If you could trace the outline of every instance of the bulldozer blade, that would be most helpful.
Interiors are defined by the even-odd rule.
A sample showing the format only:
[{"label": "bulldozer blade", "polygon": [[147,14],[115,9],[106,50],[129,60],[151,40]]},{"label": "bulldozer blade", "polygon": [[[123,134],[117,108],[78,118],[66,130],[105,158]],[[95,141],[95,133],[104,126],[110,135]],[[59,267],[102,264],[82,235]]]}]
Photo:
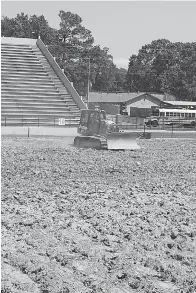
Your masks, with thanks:
[{"label": "bulldozer blade", "polygon": [[139,145],[137,143],[137,139],[136,141],[137,135],[136,133],[126,132],[118,132],[114,133],[108,134],[107,138],[107,142],[108,150],[133,150],[140,149]]}]

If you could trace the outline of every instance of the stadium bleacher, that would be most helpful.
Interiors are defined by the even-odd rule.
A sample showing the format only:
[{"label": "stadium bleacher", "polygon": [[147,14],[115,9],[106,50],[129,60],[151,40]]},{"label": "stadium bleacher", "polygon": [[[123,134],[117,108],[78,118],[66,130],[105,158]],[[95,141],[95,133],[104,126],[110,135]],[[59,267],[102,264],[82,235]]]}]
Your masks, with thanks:
[{"label": "stadium bleacher", "polygon": [[2,38],[1,43],[1,125],[18,126],[23,125],[34,126],[52,126],[56,123],[57,126],[59,118],[64,118],[69,125],[77,125],[80,115],[81,100],[78,104],[73,98],[71,93],[67,90],[65,86],[51,66],[43,53],[36,44],[36,40],[29,39]]}]

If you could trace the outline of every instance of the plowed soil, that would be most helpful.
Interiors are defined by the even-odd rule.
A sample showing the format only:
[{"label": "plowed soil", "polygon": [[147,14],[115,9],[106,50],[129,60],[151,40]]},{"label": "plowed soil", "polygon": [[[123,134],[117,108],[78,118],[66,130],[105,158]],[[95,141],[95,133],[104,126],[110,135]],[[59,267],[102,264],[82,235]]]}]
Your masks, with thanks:
[{"label": "plowed soil", "polygon": [[196,140],[186,139],[153,139],[140,141],[141,150],[131,151],[104,151],[76,149],[68,145],[65,138],[2,138],[2,293],[70,293],[96,293],[169,292],[196,293]]}]

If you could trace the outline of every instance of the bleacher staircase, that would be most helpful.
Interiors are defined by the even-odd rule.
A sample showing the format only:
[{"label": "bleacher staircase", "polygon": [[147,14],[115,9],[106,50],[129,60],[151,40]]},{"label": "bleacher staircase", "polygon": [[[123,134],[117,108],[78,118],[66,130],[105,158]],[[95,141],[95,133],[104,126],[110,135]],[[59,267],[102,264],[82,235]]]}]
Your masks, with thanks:
[{"label": "bleacher staircase", "polygon": [[36,44],[13,44],[4,42],[1,45],[1,118],[1,125],[18,126],[24,125],[33,126],[49,126],[58,125],[59,118],[65,118],[66,123],[70,126],[77,125],[80,117],[80,108],[74,100],[68,91]]}]

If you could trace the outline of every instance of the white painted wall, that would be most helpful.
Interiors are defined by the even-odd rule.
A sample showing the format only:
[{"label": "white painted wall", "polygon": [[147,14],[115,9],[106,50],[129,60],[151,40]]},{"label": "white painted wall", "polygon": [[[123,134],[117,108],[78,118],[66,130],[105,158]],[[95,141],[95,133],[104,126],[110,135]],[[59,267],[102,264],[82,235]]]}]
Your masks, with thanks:
[{"label": "white painted wall", "polygon": [[126,104],[126,108],[129,115],[130,113],[130,109],[131,107],[144,108],[151,108],[153,106],[159,106],[160,103],[150,100],[147,96],[146,98],[141,98],[140,100],[133,102],[135,103],[131,103],[127,105]]}]

